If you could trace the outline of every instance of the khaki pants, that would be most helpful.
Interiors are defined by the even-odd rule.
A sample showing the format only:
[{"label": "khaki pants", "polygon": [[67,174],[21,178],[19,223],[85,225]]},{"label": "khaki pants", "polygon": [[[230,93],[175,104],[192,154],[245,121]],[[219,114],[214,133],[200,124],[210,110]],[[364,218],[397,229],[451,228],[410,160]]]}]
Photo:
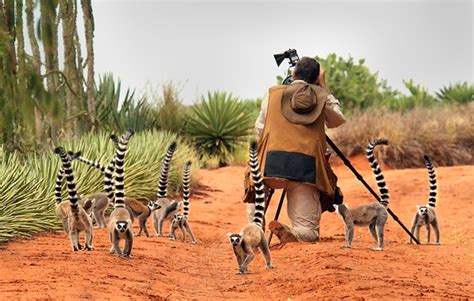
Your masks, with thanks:
[{"label": "khaki pants", "polygon": [[[308,242],[312,242],[317,241],[319,237],[319,233],[321,213],[320,192],[313,186],[299,182],[289,182],[286,187],[287,195],[287,212],[291,222],[291,226],[288,226],[290,231],[299,241]],[[252,222],[255,209],[255,203],[247,203],[247,213],[249,221]]]}]

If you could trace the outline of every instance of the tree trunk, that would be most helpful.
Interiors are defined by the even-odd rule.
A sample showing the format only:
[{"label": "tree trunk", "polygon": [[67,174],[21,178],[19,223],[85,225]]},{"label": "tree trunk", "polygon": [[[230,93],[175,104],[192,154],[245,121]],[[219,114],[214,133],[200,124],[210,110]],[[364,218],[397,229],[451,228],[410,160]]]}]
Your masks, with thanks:
[{"label": "tree trunk", "polygon": [[4,28],[5,34],[9,35],[9,39],[5,42],[5,46],[7,51],[9,55],[9,60],[5,63],[7,63],[7,67],[11,72],[12,74],[16,74],[16,70],[17,64],[15,48],[15,36],[14,19],[15,21],[14,12],[14,0],[5,0],[4,3],[0,3],[2,7],[2,19],[3,24],[1,26]]},{"label": "tree trunk", "polygon": [[62,22],[63,35],[64,53],[64,74],[71,84],[71,89],[66,89],[66,94],[67,116],[69,121],[72,122],[72,127],[73,135],[78,136],[80,133],[80,129],[77,116],[78,112],[78,105],[81,100],[77,99],[78,83],[78,75],[76,63],[75,34],[74,4],[72,0],[60,0],[60,15]]},{"label": "tree trunk", "polygon": [[17,44],[18,68],[18,72],[20,76],[22,81],[24,81],[25,71],[25,47],[23,29],[23,0],[16,0],[16,36]]},{"label": "tree trunk", "polygon": [[[32,55],[33,65],[39,77],[41,73],[41,63],[40,65],[41,59],[40,52],[37,40],[35,34],[34,26],[35,22],[34,23],[33,6],[33,0],[26,0],[26,9],[25,9],[27,25],[28,35],[29,40],[32,51]],[[35,120],[35,132],[37,140],[42,140],[43,117],[40,111],[35,106],[34,110]]]},{"label": "tree trunk", "polygon": [[[46,73],[57,70],[58,66],[55,65],[55,52],[57,52],[57,45],[55,50],[54,43],[55,39],[57,44],[57,38],[53,35],[57,34],[57,30],[55,30],[56,25],[56,8],[54,4],[55,1],[47,0],[40,0],[40,9],[41,17],[40,22],[41,36],[43,47],[45,59]],[[49,92],[54,93],[59,85],[59,79],[57,73],[53,73],[47,77],[47,86]]]},{"label": "tree trunk", "polygon": [[84,22],[87,53],[87,103],[88,113],[93,129],[94,129],[96,120],[95,101],[94,73],[94,52],[93,48],[94,26],[94,22],[92,9],[91,0],[81,0],[81,4],[83,13]]}]

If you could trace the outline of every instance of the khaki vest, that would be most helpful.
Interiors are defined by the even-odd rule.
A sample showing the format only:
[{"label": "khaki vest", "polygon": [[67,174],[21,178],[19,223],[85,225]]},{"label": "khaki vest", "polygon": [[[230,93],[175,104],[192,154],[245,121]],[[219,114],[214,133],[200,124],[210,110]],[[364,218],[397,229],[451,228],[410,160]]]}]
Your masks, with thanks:
[{"label": "khaki vest", "polygon": [[269,95],[267,113],[262,136],[259,142],[259,157],[265,184],[269,187],[276,189],[285,188],[288,181],[294,181],[305,182],[313,185],[320,191],[333,197],[336,183],[328,163],[325,158],[326,143],[325,134],[325,116],[324,109],[314,123],[309,125],[300,125],[291,123],[282,115],[281,108],[281,100],[283,92],[287,86],[281,85],[269,88]]}]

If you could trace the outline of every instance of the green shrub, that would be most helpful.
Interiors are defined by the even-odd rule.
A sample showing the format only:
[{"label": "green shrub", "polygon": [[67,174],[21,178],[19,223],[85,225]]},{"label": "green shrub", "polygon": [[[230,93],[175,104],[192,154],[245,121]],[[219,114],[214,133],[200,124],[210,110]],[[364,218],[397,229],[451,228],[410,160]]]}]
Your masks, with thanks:
[{"label": "green shrub", "polygon": [[470,102],[474,100],[474,84],[469,84],[466,82],[462,83],[458,83],[452,84],[447,87],[443,87],[436,93],[436,97],[440,100],[444,102],[451,103],[466,103]]},{"label": "green shrub", "polygon": [[[59,224],[55,217],[54,182],[60,163],[59,157],[51,152],[39,155],[33,154],[24,158],[14,152],[7,156],[3,155],[3,148],[0,153],[3,158],[0,162],[0,177],[1,181],[0,192],[0,242],[15,236],[27,236],[40,231],[57,229]],[[192,147],[174,134],[166,132],[147,131],[138,133],[130,140],[125,166],[125,189],[126,195],[142,198],[151,198],[156,192],[161,163],[168,146],[173,141],[178,141],[178,147],[172,161],[169,177],[169,185],[168,194],[173,195],[181,186],[182,170],[185,162],[191,160],[195,163],[191,172],[192,183],[195,183],[195,172],[199,167],[197,156]],[[114,155],[114,149],[108,135],[102,133],[86,135],[77,140],[68,140],[60,144],[68,150],[82,151],[84,157],[97,161],[106,166]],[[99,171],[76,160],[73,164],[74,174],[79,194],[86,194],[103,190],[103,177]],[[63,189],[63,198],[67,199],[67,192],[64,184]]]},{"label": "green shrub", "polygon": [[241,144],[247,141],[253,125],[254,121],[250,115],[246,113],[242,104],[237,98],[224,92],[209,92],[207,98],[202,98],[200,102],[196,105],[191,107],[187,116],[187,132],[201,154],[206,155],[211,158],[217,156],[221,166],[227,165],[230,158],[235,149]]}]

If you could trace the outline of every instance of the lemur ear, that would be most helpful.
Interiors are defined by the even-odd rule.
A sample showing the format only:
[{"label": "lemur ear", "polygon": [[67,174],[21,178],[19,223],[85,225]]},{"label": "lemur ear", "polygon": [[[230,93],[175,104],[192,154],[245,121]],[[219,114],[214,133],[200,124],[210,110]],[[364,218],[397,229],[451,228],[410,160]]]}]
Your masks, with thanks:
[{"label": "lemur ear", "polygon": [[231,237],[233,233],[229,232],[227,234],[228,239],[229,238]]},{"label": "lemur ear", "polygon": [[421,208],[420,207],[420,205],[416,205],[417,209]]}]

